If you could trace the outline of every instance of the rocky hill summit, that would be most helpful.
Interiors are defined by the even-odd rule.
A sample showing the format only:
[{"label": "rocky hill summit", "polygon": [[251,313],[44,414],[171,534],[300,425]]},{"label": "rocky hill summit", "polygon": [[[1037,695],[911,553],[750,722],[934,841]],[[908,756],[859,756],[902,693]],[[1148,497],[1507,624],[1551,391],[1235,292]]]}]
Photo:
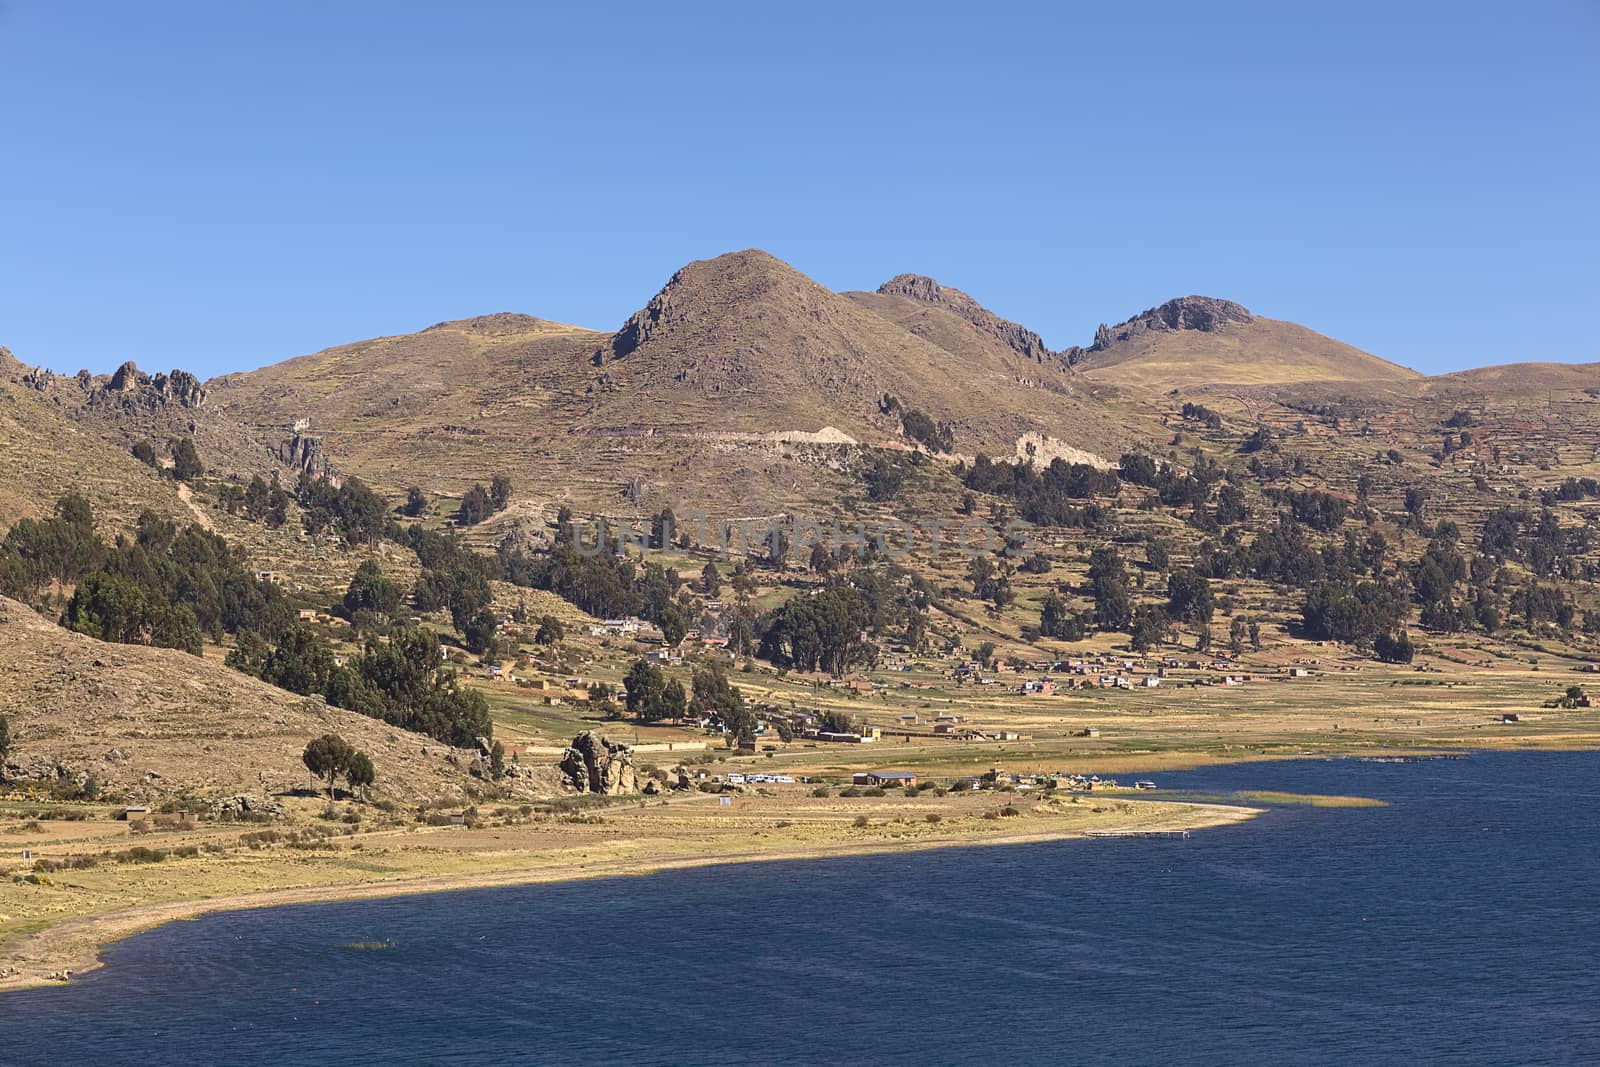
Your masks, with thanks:
[{"label": "rocky hill summit", "polygon": [[19,383],[42,393],[55,396],[71,407],[124,412],[148,412],[171,406],[186,409],[198,409],[204,405],[206,390],[196,375],[177,368],[168,373],[145,374],[133,361],[124,362],[112,375],[91,375],[85,370],[69,377],[40,368],[23,368],[10,359],[18,369],[13,376]]},{"label": "rocky hill summit", "polygon": [[898,275],[877,288],[876,292],[881,295],[902,296],[925,304],[946,308],[1019,354],[1042,364],[1056,356],[1037,334],[1021,325],[998,316],[961,290],[945,286],[927,276],[908,273]]},{"label": "rocky hill summit", "polygon": [[510,312],[498,312],[460,320],[448,320],[437,323],[419,332],[428,333],[453,331],[488,337],[512,336],[537,333],[545,331],[569,329],[565,325],[522,313]]},{"label": "rocky hill summit", "polygon": [[131,401],[146,407],[171,403],[187,408],[197,408],[203,405],[206,394],[199,379],[192,373],[176,368],[169,374],[157,373],[152,377],[139,370],[132,360],[123,364],[97,392],[98,398],[105,400],[114,396],[122,399],[125,405]]},{"label": "rocky hill summit", "polygon": [[1115,326],[1101,324],[1097,329],[1093,343],[1087,348],[1075,346],[1066,351],[1068,362],[1074,364],[1091,354],[1105,351],[1116,344],[1133,341],[1146,334],[1186,331],[1197,331],[1203,333],[1220,333],[1233,324],[1248,324],[1254,320],[1252,313],[1240,304],[1224,299],[1192,295],[1174,299],[1144,311]]},{"label": "rocky hill summit", "polygon": [[[826,306],[834,295],[762,250],[751,249],[690,263],[677,271],[644,307],[634,313],[597,353],[596,364],[624,359],[655,342],[667,342],[675,333],[716,329],[720,318],[735,308],[757,308],[759,318],[782,319],[788,315],[823,320],[829,319]],[[748,336],[736,335],[723,338],[730,343],[745,342],[758,345],[764,338],[760,330],[751,330]]]}]

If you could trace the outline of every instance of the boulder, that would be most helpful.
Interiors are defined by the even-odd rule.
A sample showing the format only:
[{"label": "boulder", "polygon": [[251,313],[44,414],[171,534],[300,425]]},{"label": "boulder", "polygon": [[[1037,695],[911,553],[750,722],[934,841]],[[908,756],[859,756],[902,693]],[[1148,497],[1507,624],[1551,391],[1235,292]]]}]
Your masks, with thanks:
[{"label": "boulder", "polygon": [[281,443],[277,450],[278,459],[289,467],[315,477],[332,477],[334,470],[320,437],[307,436],[296,433],[292,438]]},{"label": "boulder", "polygon": [[192,373],[179,369],[175,369],[169,374],[157,374],[151,382],[152,386],[162,399],[175,403],[186,408],[199,408],[204,401],[206,393],[199,379]]},{"label": "boulder", "polygon": [[119,393],[135,391],[147,382],[148,378],[139,371],[135,363],[131,360],[124,363],[113,373],[109,385],[111,391]]},{"label": "boulder", "polygon": [[276,800],[248,794],[242,794],[214,802],[208,811],[213,819],[240,821],[254,821],[283,818],[287,814],[283,805]]},{"label": "boulder", "polygon": [[630,747],[590,731],[584,731],[576,736],[560,761],[559,767],[565,784],[576,791],[606,795],[625,795],[638,793],[638,778]]}]

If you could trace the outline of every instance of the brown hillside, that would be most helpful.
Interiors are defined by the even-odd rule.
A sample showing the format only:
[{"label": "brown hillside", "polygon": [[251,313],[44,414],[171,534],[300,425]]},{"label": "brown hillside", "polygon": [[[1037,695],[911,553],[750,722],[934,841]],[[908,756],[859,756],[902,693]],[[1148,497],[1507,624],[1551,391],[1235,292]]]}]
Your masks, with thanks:
[{"label": "brown hillside", "polygon": [[534,415],[544,414],[541,393],[570,390],[587,376],[584,361],[603,334],[519,314],[503,313],[437,324],[413,334],[385,337],[335,347],[249,372],[223,376],[206,383],[215,404],[238,420],[287,432],[295,421],[309,418],[313,432],[321,428],[392,433],[492,417],[512,403]]},{"label": "brown hillside", "polygon": [[[610,391],[590,422],[597,424],[754,431],[813,431],[831,425],[866,443],[894,435],[896,423],[880,414],[880,401],[886,394],[955,427],[957,450],[1011,453],[1021,435],[1039,432],[1104,455],[1126,442],[1128,431],[1097,406],[1074,397],[1056,370],[970,328],[968,343],[936,343],[869,307],[874,301],[833,293],[767,253],[751,250],[688,265],[597,354]],[[964,320],[947,311],[946,325]]]},{"label": "brown hillside", "polygon": [[265,439],[208,403],[208,391],[193,374],[180,370],[147,374],[130,361],[111,374],[91,375],[84,372],[69,376],[25,367],[14,361],[1,361],[0,376],[25,387],[80,426],[103,439],[119,453],[127,453],[135,442],[148,441],[160,452],[169,440],[180,437],[192,438],[210,475],[220,477],[264,475],[283,465],[272,449],[275,442]]},{"label": "brown hillside", "polygon": [[390,489],[417,483],[430,492],[453,494],[504,469],[541,505],[573,503],[613,512],[686,505],[754,513],[835,500],[849,479],[827,451],[843,439],[871,444],[896,438],[899,422],[879,409],[885,393],[954,427],[958,451],[1012,454],[1025,433],[1113,457],[1137,435],[1118,418],[1076,392],[1060,368],[1030,357],[947,309],[933,309],[952,330],[966,330],[966,342],[928,340],[849,297],[836,294],[763,252],[747,251],[687,265],[614,336],[505,314],[444,324],[418,333],[349,345],[207,383],[211,405],[267,434],[307,418],[335,465]]},{"label": "brown hillside", "polygon": [[[445,760],[452,750],[423,736],[400,731],[375,720],[289,693],[222,666],[214,659],[200,659],[178,651],[103,643],[62,629],[16,601],[0,598],[0,711],[10,722],[15,748],[10,759],[14,777],[36,781],[93,775],[105,792],[138,800],[182,794],[208,800],[243,794],[278,794],[308,785],[301,756],[309,739],[334,731],[371,755],[379,772],[375,792],[404,800],[457,795],[468,779],[463,770]],[[462,768],[470,761],[465,753],[455,754]]]},{"label": "brown hillside", "polygon": [[1149,310],[1114,327],[1101,326],[1091,347],[1067,350],[1068,359],[1093,382],[1143,393],[1223,385],[1252,386],[1338,381],[1403,383],[1421,380],[1418,373],[1292,323],[1258,317],[1236,303],[1204,297],[1184,297]]},{"label": "brown hillside", "polygon": [[1495,396],[1539,397],[1554,394],[1557,400],[1563,398],[1563,394],[1579,393],[1600,388],[1600,363],[1570,364],[1543,362],[1531,362],[1484,367],[1430,377],[1425,386],[1426,392],[1440,396],[1478,393]]}]

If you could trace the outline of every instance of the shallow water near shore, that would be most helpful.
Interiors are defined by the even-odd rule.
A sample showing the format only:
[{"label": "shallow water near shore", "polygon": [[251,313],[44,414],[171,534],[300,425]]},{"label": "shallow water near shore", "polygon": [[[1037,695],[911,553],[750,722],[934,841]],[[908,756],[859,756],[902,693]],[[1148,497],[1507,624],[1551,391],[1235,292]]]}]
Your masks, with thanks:
[{"label": "shallow water near shore", "polygon": [[1280,806],[1249,823],[1196,832],[1189,840],[1078,841],[692,869],[639,877],[219,914],[154,930],[108,949],[105,967],[65,987],[0,995],[0,1063],[414,1064],[629,1062],[643,1063],[1024,1060],[1137,1063],[1370,1062],[1576,1063],[1600,1061],[1600,847],[1600,753],[1482,754],[1463,760],[1404,763],[1316,760],[1211,767],[1153,776],[1163,789],[1233,801],[1240,790],[1380,798],[1386,807]]}]

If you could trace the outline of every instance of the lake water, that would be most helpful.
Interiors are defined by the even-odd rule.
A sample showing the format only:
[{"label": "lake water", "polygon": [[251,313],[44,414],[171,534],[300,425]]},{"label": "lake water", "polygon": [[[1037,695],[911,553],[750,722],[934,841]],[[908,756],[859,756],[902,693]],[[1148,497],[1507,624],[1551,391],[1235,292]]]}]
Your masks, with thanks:
[{"label": "lake water", "polygon": [[[65,987],[0,996],[0,1064],[238,1064],[919,1063],[1600,1063],[1600,848],[1600,753],[1475,755],[1469,760],[1386,765],[1348,760],[1259,764],[1156,775],[1160,785],[1225,797],[1239,788],[1377,796],[1391,805],[1372,809],[1281,807],[1248,824],[1199,832],[1187,841],[1085,841],[703,869],[627,879],[233,913],[165,927],[113,947],[104,968]],[[385,951],[353,951],[355,942],[393,942]]]}]

